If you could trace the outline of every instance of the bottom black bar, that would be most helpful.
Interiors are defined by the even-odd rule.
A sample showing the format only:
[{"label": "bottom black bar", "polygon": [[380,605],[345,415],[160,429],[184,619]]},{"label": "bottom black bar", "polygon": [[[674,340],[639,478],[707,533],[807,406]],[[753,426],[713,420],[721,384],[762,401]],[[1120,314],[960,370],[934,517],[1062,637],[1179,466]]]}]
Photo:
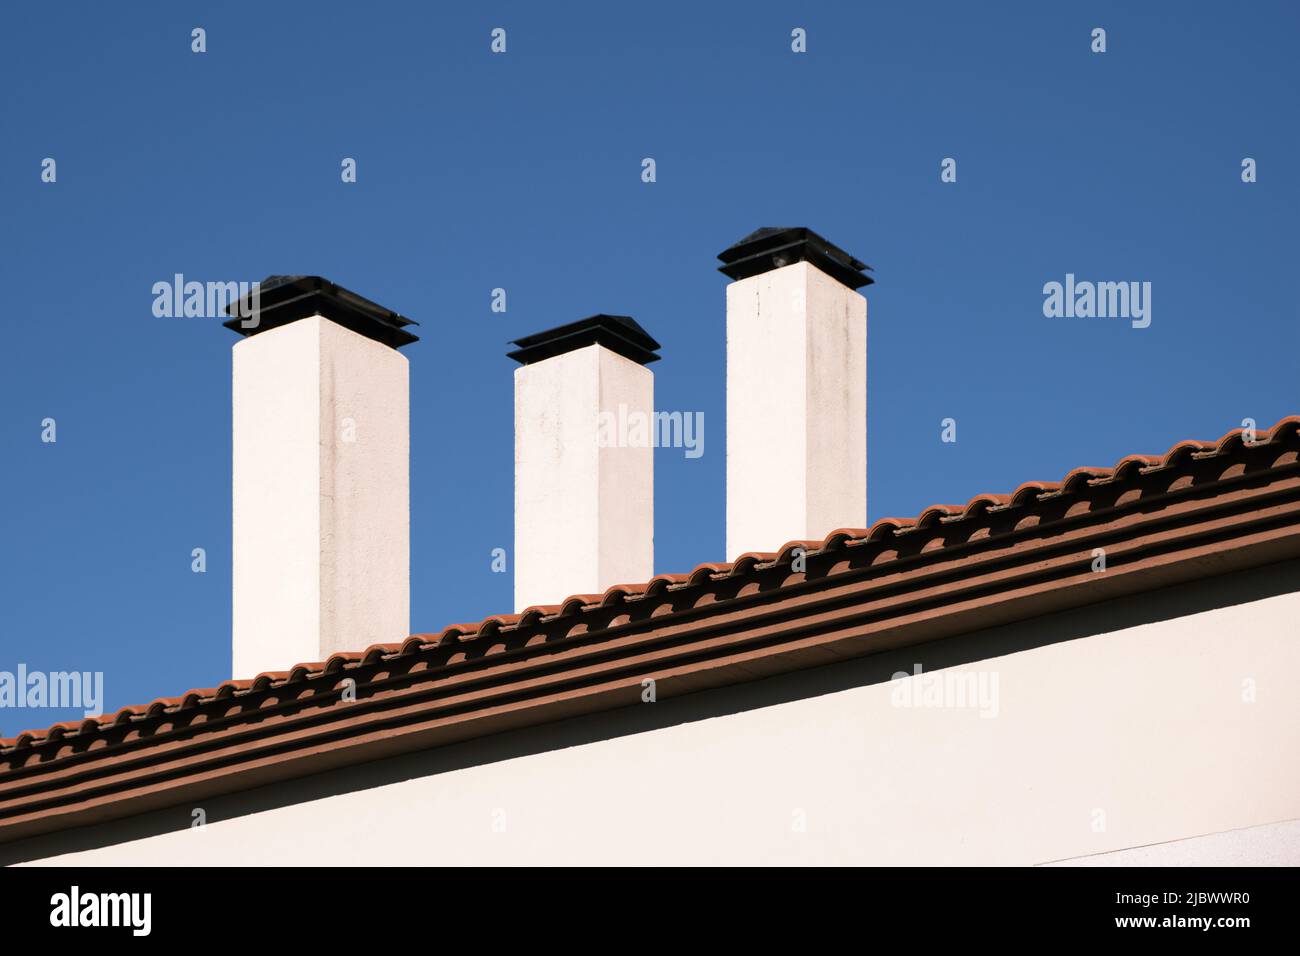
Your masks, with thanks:
[{"label": "bottom black bar", "polygon": [[79,935],[82,941],[175,942],[214,941],[260,927],[279,927],[293,945],[340,942],[340,932],[369,932],[380,919],[389,926],[439,924],[441,934],[454,927],[486,928],[495,945],[515,934],[538,945],[537,933],[585,934],[594,929],[640,934],[676,933],[698,919],[726,925],[729,932],[760,937],[778,927],[812,929],[832,949],[826,932],[842,928],[860,934],[875,928],[922,932],[927,947],[945,939],[972,942],[971,932],[1008,940],[1109,938],[1177,946],[1198,939],[1223,944],[1289,938],[1295,926],[1296,879],[1294,869],[1107,868],[801,870],[796,872],[627,869],[613,873],[582,870],[514,870],[384,869],[340,866],[320,869],[9,868],[0,871],[6,943]]}]

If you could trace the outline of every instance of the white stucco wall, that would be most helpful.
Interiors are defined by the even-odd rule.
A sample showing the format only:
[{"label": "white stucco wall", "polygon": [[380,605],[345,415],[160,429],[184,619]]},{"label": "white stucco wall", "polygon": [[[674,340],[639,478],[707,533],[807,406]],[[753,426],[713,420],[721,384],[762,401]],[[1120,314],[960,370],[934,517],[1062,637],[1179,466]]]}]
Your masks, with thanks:
[{"label": "white stucco wall", "polygon": [[316,315],[243,339],[233,347],[232,401],[233,409],[233,677],[245,678],[385,642],[399,642],[409,635],[409,379],[407,359],[395,350]]},{"label": "white stucco wall", "polygon": [[748,551],[772,551],[788,541],[818,538],[839,527],[863,527],[866,523],[866,299],[809,264],[801,262],[731,283],[726,289],[727,364],[726,559],[731,560]]},{"label": "white stucco wall", "polygon": [[1118,867],[1123,866],[1181,866],[1229,867],[1244,866],[1300,866],[1300,819],[1243,828],[1183,839],[1130,848],[1044,864],[1050,866]]},{"label": "white stucco wall", "polygon": [[[1009,653],[951,669],[997,679],[996,708],[898,707],[899,682],[884,682],[414,778],[227,819],[210,810],[206,830],[167,832],[115,846],[52,857],[46,862],[88,864],[345,864],[351,862],[425,864],[1038,864],[1069,860],[1300,818],[1300,593],[1286,593]],[[1063,634],[1061,618],[1051,617],[1021,626],[1047,628],[1046,639]],[[1240,862],[1276,861],[1238,842]],[[483,742],[460,745],[465,754]]]},{"label": "white stucco wall", "polygon": [[[599,593],[612,585],[645,582],[653,576],[653,456],[648,418],[653,412],[653,374],[649,369],[600,345],[592,345],[514,369],[515,443],[515,609],[558,603],[574,593]],[[635,416],[643,416],[644,427],[638,433]]]}]

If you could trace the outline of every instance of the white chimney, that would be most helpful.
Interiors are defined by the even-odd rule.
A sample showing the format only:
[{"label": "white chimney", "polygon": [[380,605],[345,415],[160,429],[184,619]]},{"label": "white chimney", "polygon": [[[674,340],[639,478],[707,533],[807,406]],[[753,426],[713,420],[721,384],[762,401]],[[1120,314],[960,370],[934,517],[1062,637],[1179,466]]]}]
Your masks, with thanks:
[{"label": "white chimney", "polygon": [[407,359],[396,349],[417,339],[403,328],[411,321],[319,277],[274,277],[260,284],[260,307],[251,319],[234,318],[225,324],[246,337],[233,346],[233,672],[237,679],[327,659],[332,653],[403,640],[409,635],[409,382]]},{"label": "white chimney", "polygon": [[734,280],[727,288],[727,366],[726,559],[732,560],[744,553],[774,551],[791,540],[818,540],[839,527],[864,527],[866,523],[866,299],[854,290],[871,282],[866,265],[806,228],[761,228],[721,254],[722,272]]},{"label": "white chimney", "polygon": [[515,445],[515,492],[514,603],[519,612],[532,605],[555,605],[572,594],[599,593],[615,584],[643,582],[653,577],[653,374],[644,366],[658,359],[659,344],[629,317],[599,315],[517,340],[509,356],[522,364],[514,373]]}]

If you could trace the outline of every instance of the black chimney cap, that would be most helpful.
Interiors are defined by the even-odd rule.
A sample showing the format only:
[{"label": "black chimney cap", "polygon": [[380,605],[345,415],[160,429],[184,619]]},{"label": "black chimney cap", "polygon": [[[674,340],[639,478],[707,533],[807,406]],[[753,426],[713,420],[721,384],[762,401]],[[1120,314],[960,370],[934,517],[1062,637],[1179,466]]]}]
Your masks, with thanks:
[{"label": "black chimney cap", "polygon": [[662,357],[654,353],[662,347],[632,317],[602,314],[598,314],[577,321],[515,340],[511,344],[519,347],[506,356],[526,365],[594,344],[599,344],[644,366]]},{"label": "black chimney cap", "polygon": [[718,270],[736,281],[802,261],[808,262],[851,289],[874,283],[874,279],[862,273],[870,267],[806,227],[765,227],[757,230],[722,252],[718,257],[724,264]]},{"label": "black chimney cap", "polygon": [[250,336],[318,314],[350,330],[396,349],[418,340],[417,336],[405,330],[406,326],[418,324],[320,276],[292,276],[272,275],[259,284],[260,301],[257,325],[244,328],[245,316],[252,310],[248,295],[227,307],[226,313],[234,317],[222,324],[243,336]]}]

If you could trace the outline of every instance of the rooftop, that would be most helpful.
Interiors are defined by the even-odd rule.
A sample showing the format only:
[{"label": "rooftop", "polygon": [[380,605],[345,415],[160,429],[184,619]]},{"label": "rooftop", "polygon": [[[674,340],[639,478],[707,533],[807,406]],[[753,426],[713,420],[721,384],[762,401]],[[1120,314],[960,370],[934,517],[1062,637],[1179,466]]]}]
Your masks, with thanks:
[{"label": "rooftop", "polygon": [[[360,761],[634,703],[644,676],[655,676],[660,697],[730,684],[944,637],[1300,555],[1300,416],[1291,416],[1247,440],[1240,428],[1215,441],[1179,441],[1163,455],[1129,455],[1110,468],[1078,467],[1058,481],[1027,482],[1009,494],[980,494],[963,505],[934,505],[912,519],[882,518],[865,529],[835,529],[820,540],[787,542],[775,551],[740,555],[730,562],[701,564],[687,574],[667,574],[489,618],[239,680],[0,740],[0,841],[116,816]],[[1090,568],[1095,547],[1108,551],[1106,574]],[[356,682],[356,700],[344,702],[341,689],[346,678]]]}]

